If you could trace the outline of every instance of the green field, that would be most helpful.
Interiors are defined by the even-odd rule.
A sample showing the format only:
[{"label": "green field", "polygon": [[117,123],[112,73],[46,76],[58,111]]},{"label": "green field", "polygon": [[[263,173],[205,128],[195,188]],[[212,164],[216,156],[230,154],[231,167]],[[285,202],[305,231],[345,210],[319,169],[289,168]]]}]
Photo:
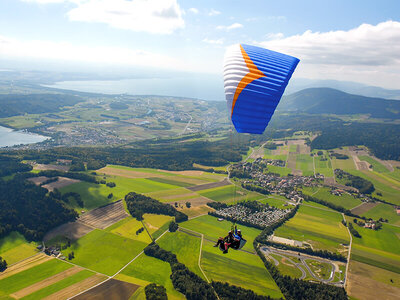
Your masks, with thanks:
[{"label": "green field", "polygon": [[328,202],[337,205],[341,206],[347,209],[350,209],[359,205],[362,203],[360,199],[355,198],[351,195],[344,192],[341,196],[337,196],[330,193],[330,188],[322,187],[305,187],[302,189],[303,193]]},{"label": "green field", "polygon": [[[382,178],[378,176],[383,174],[368,171],[349,170],[348,172],[352,174],[363,178],[370,181],[374,184],[375,190],[372,194],[375,197],[380,198],[388,202],[392,203],[396,205],[400,205],[400,197],[399,199],[400,188],[397,184],[391,183]],[[376,194],[381,192],[382,196]]]},{"label": "green field", "polygon": [[204,279],[203,275],[198,265],[198,260],[200,251],[200,247],[201,239],[197,237],[185,233],[179,232],[168,232],[162,237],[157,242],[161,248],[176,254],[178,261],[184,264],[193,272]]},{"label": "green field", "polygon": [[226,282],[248,289],[250,289],[259,294],[264,295],[268,295],[274,298],[278,298],[283,297],[279,289],[260,259],[257,255],[252,254],[241,251],[230,250],[228,254],[224,254],[217,248],[213,248],[213,243],[207,241],[203,244],[203,248],[201,264],[204,271],[210,280]]},{"label": "green field", "polygon": [[365,161],[372,165],[373,170],[377,172],[382,173],[389,172],[389,170],[382,164],[376,160],[371,157],[367,156],[359,156],[359,158],[361,161]]},{"label": "green field", "polygon": [[[182,223],[179,225],[183,228],[186,228],[203,234],[205,239],[208,239],[216,242],[219,237],[223,237],[227,235],[229,230],[231,229],[232,223],[227,221],[218,221],[218,218],[209,215],[205,215]],[[256,236],[262,231],[251,227],[247,227],[242,225],[238,225],[239,228],[241,228],[243,236],[247,241],[243,249],[249,251],[254,252],[253,245],[253,241]]]},{"label": "green field", "polygon": [[198,193],[203,196],[216,201],[220,202],[231,203],[244,200],[257,200],[263,197],[263,196],[259,194],[254,192],[250,192],[238,187],[236,187],[233,185],[226,186],[220,187],[204,190],[199,191]]},{"label": "green field", "polygon": [[54,293],[83,280],[92,276],[95,273],[85,270],[84,270],[72,275],[46,287],[35,292],[27,296],[21,299],[28,300],[42,299],[53,294]]},{"label": "green field", "polygon": [[400,182],[400,169],[399,167],[395,167],[393,172],[386,173],[385,175]]},{"label": "green field", "polygon": [[8,295],[43,280],[56,274],[66,270],[72,267],[72,265],[66,263],[55,259],[52,259],[48,261],[41,264],[15,274],[0,280],[0,296]]},{"label": "green field", "polygon": [[189,183],[180,181],[167,178],[153,177],[148,178],[148,180],[155,181],[155,182],[164,183],[177,186],[180,187],[189,187],[195,185]]},{"label": "green field", "polygon": [[334,169],[341,169],[345,171],[350,170],[355,170],[356,168],[354,162],[355,161],[351,158],[347,159],[337,159],[334,157],[331,158],[332,164]]},{"label": "green field", "polygon": [[0,240],[0,256],[7,261],[8,265],[11,265],[15,263],[31,256],[38,252],[36,248],[38,244],[34,242],[29,242],[19,233],[14,231],[5,237]]},{"label": "green field", "polygon": [[292,170],[291,169],[286,167],[282,167],[270,165],[268,165],[267,172],[270,173],[275,173],[280,175],[281,176],[286,176],[292,172]]},{"label": "green field", "polygon": [[63,251],[64,255],[66,256],[73,251],[75,256],[72,262],[87,268],[107,275],[112,275],[115,273],[138,254],[146,247],[146,243],[139,241],[135,241],[129,238],[122,237],[102,230],[96,229],[71,244],[71,247]]},{"label": "green field", "polygon": [[397,225],[400,225],[400,217],[396,212],[395,208],[391,205],[381,203],[376,206],[366,212],[366,213],[362,214],[362,215],[372,219],[377,220],[382,217],[382,218],[387,219],[389,223]]},{"label": "green field", "polygon": [[265,204],[267,203],[271,206],[272,206],[276,207],[280,209],[284,209],[288,208],[286,204],[286,207],[285,205],[288,200],[288,199],[278,195],[271,195],[267,198],[266,198],[259,200],[258,201]]},{"label": "green field", "polygon": [[[315,156],[314,158],[315,168],[315,172],[323,175],[326,177],[333,177],[334,175],[332,167],[331,161],[328,157],[326,153],[326,151],[324,151],[324,155],[322,156]],[[328,160],[323,160],[323,159],[327,159]]]},{"label": "green field", "polygon": [[304,176],[313,176],[314,174],[313,159],[310,155],[306,154],[297,154],[296,161],[296,169],[297,169],[301,170]]},{"label": "green field", "polygon": [[[105,176],[107,182],[114,182],[117,187],[111,188],[103,184],[97,184],[85,182],[80,182],[64,187],[59,190],[63,193],[72,192],[76,192],[80,194],[84,203],[84,210],[89,210],[123,198],[127,194],[132,191],[140,193],[146,193],[154,191],[160,191],[170,189],[175,189],[179,186],[172,185],[167,183],[159,182],[143,178],[129,178],[118,176],[109,176]],[[109,199],[106,197],[111,193],[113,194],[113,198]],[[81,207],[73,206],[80,211]],[[102,177],[98,179],[104,179]]]},{"label": "green field", "polygon": [[[277,267],[281,274],[290,276],[294,278],[299,278],[302,276],[302,272],[300,271],[298,267],[290,263],[285,259],[282,256],[273,254],[270,253],[269,255],[276,259],[279,263],[279,264]],[[273,263],[273,262],[271,259],[270,261]],[[308,274],[307,270],[305,270],[307,273]]]},{"label": "green field", "polygon": [[[354,227],[360,234],[363,238],[353,238],[352,255],[352,259],[364,263],[384,269],[394,272],[400,273],[400,228],[391,225],[383,224],[382,229],[378,230],[373,230],[354,225]],[[353,218],[345,217],[349,222],[353,222]]]},{"label": "green field", "polygon": [[171,271],[170,264],[161,260],[151,257],[142,254],[128,266],[122,272],[122,274],[133,278],[129,282],[144,286],[151,282],[156,283],[165,287],[167,291],[167,293],[180,298],[184,298],[183,295],[176,291],[173,286],[170,277]]},{"label": "green field", "polygon": [[143,231],[137,235],[136,231],[143,227],[144,228],[143,224],[144,224],[151,235],[155,234],[160,230],[162,234],[168,228],[169,222],[173,220],[173,217],[164,215],[144,214],[143,217],[143,223],[138,221],[130,216],[114,224],[105,230],[117,235],[129,238],[135,240],[147,243],[151,243],[152,240],[146,230]]},{"label": "green field", "polygon": [[275,231],[275,236],[283,237],[300,241],[306,241],[313,245],[314,249],[328,250],[334,252],[338,252],[344,248],[339,244],[349,244],[349,239],[348,232],[341,222],[343,217],[338,213],[302,205],[295,216]]},{"label": "green field", "polygon": [[264,152],[264,157],[262,158],[266,159],[270,159],[286,161],[287,159],[287,155],[285,154],[272,155],[272,151],[268,149],[265,149]]}]

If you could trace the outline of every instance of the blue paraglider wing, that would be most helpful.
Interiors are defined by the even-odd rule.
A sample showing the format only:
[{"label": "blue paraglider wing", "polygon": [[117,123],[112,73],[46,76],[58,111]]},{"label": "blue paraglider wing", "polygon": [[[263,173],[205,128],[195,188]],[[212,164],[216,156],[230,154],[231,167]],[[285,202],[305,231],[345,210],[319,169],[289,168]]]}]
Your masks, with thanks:
[{"label": "blue paraglider wing", "polygon": [[277,52],[258,47],[241,44],[231,48],[225,56],[224,79],[225,93],[232,122],[237,132],[246,133],[262,134],[267,126],[299,61],[297,58]]}]

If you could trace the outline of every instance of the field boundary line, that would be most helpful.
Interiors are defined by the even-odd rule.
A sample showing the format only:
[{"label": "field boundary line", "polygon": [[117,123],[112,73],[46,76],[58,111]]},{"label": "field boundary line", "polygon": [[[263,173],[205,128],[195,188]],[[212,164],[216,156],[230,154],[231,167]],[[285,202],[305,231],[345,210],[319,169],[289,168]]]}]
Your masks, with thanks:
[{"label": "field boundary line", "polygon": [[[352,236],[350,232],[348,227],[346,225],[346,228],[348,232],[350,239],[349,249],[348,254],[346,267],[344,280],[343,287],[346,287],[348,274],[348,270],[350,262],[351,255],[352,241]],[[345,215],[342,213],[343,220],[346,222]]]},{"label": "field boundary line", "polygon": [[201,234],[201,241],[199,254],[199,258],[198,262],[199,268],[201,271],[203,275],[209,284],[210,282],[210,281],[203,270],[201,266],[202,249],[203,243],[203,234]]},{"label": "field boundary line", "polygon": [[9,265],[8,265],[7,269],[8,268],[12,266],[22,262],[29,259],[34,257],[42,253],[43,253],[45,252],[41,251],[37,253],[21,260]]}]

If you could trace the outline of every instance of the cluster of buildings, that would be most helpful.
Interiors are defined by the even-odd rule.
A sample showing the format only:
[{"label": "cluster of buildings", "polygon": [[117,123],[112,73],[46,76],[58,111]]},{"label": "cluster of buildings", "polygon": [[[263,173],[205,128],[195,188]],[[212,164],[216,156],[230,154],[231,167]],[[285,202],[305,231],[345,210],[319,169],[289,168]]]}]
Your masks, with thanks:
[{"label": "cluster of buildings", "polygon": [[66,257],[62,255],[61,250],[59,247],[52,246],[48,247],[44,247],[41,245],[40,244],[37,248],[37,249],[42,251],[46,254],[53,257],[59,258],[65,260],[66,258]]},{"label": "cluster of buildings", "polygon": [[289,208],[284,210],[266,206],[263,210],[259,211],[254,211],[240,204],[232,206],[220,209],[214,212],[217,216],[224,218],[231,218],[237,221],[263,227],[269,226],[285,216],[285,215],[291,211]]}]

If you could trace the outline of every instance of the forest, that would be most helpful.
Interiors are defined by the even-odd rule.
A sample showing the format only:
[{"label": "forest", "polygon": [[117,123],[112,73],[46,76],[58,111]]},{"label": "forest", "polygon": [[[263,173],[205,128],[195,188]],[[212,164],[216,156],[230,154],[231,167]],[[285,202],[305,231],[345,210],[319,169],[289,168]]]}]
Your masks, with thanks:
[{"label": "forest", "polygon": [[73,221],[78,216],[75,211],[66,207],[63,202],[60,194],[48,193],[47,189],[38,186],[26,180],[25,174],[16,174],[12,179],[5,181],[0,179],[0,238],[5,236],[12,231],[17,231],[24,235],[29,240],[41,240],[46,232],[51,229],[69,221]]}]

